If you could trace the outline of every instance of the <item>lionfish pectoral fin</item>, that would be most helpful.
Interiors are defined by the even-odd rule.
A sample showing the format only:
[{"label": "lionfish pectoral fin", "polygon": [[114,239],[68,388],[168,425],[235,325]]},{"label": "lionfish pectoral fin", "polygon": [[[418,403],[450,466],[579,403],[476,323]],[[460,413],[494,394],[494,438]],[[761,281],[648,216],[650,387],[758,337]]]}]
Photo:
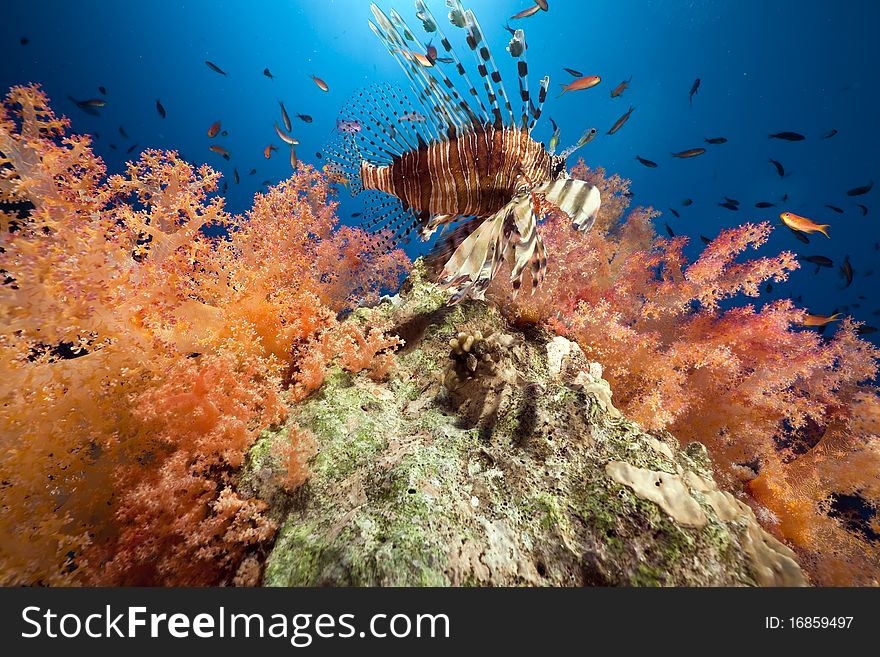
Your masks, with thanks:
[{"label": "lionfish pectoral fin", "polygon": [[546,201],[556,206],[570,218],[575,228],[582,232],[588,231],[593,225],[600,209],[601,201],[599,189],[584,181],[569,179],[559,179],[539,186],[533,190],[535,193],[543,195]]}]

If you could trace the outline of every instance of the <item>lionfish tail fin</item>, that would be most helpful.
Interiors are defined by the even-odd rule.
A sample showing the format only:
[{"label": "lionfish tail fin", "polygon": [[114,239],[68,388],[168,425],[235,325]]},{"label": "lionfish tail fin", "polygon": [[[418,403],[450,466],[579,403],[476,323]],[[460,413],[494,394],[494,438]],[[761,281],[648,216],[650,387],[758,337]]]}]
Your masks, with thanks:
[{"label": "lionfish tail fin", "polygon": [[534,192],[543,196],[550,203],[556,206],[570,218],[575,228],[582,232],[587,232],[592,228],[601,206],[601,198],[598,188],[583,181],[572,179],[559,179],[536,187]]}]

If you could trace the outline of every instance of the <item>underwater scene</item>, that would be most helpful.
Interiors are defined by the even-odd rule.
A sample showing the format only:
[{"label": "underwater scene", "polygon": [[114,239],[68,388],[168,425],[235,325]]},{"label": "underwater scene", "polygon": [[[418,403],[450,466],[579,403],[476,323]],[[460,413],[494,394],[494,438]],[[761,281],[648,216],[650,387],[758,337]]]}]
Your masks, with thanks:
[{"label": "underwater scene", "polygon": [[118,3],[6,3],[0,37],[0,584],[11,586],[877,586],[880,581],[880,400],[876,384],[880,314],[880,137],[877,132],[880,3],[782,0],[366,0]]}]

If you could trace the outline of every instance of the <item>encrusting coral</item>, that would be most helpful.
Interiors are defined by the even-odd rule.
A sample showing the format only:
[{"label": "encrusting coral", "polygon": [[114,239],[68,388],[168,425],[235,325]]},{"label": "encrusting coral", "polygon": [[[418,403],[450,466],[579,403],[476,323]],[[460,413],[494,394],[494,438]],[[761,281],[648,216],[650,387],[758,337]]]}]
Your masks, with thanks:
[{"label": "encrusting coral", "polygon": [[[0,290],[0,437],[0,471],[4,501],[0,513],[0,582],[7,584],[209,584],[252,581],[253,556],[274,536],[275,525],[263,515],[264,503],[239,496],[234,475],[260,431],[286,416],[285,399],[301,399],[320,386],[330,364],[380,377],[388,372],[399,338],[384,335],[381,321],[363,329],[337,321],[337,312],[355,303],[378,298],[383,287],[395,287],[409,263],[401,251],[385,252],[378,237],[353,228],[338,227],[328,182],[309,166],[301,166],[290,179],[255,197],[253,208],[244,217],[228,215],[215,193],[220,175],[206,166],[191,166],[173,152],[145,151],[123,174],[107,177],[103,162],[92,153],[89,137],[66,134],[68,122],[53,115],[39,87],[13,87],[0,112],[0,267],[6,279]],[[284,447],[290,487],[303,482],[310,443],[307,434],[293,432]]]}]

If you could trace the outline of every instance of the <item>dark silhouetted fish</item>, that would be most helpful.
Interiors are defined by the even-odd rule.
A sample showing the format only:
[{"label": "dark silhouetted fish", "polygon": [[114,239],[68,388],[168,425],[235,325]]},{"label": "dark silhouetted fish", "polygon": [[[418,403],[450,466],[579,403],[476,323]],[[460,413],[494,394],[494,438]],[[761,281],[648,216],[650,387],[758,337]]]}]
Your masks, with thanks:
[{"label": "dark silhouetted fish", "polygon": [[723,202],[725,203],[719,203],[718,206],[723,207],[733,211],[737,211],[739,210],[739,206],[735,204],[727,202]]},{"label": "dark silhouetted fish", "polygon": [[670,238],[671,237],[675,237],[675,234],[671,227],[670,227],[668,223],[664,223],[666,231]]},{"label": "dark silhouetted fish", "polygon": [[156,109],[159,114],[163,119],[166,118],[166,111],[160,100],[157,99],[155,105]]},{"label": "dark silhouetted fish", "polygon": [[240,184],[240,177],[236,167],[233,170],[233,179],[236,184]]},{"label": "dark silhouetted fish", "polygon": [[696,78],[692,85],[690,89],[689,96],[689,103],[692,107],[692,100],[693,96],[697,93],[699,89],[701,84],[701,78]]},{"label": "dark silhouetted fish", "polygon": [[629,119],[634,110],[634,106],[631,106],[628,111],[619,118],[613,125],[609,130],[607,134],[611,135],[617,132]]},{"label": "dark silhouetted fish", "polygon": [[727,143],[728,139],[724,137],[717,137],[713,138],[704,138],[704,142],[714,145]]},{"label": "dark silhouetted fish", "polygon": [[773,289],[773,287],[772,282],[767,281],[765,288],[766,293],[772,293]]},{"label": "dark silhouetted fish", "polygon": [[205,64],[212,70],[219,74],[226,76],[227,75],[225,71],[224,71],[211,61],[205,60]]},{"label": "dark silhouetted fish", "polygon": [[[574,77],[579,78],[583,77],[583,73],[579,71],[569,68],[564,68],[565,71]],[[512,31],[513,34],[516,31]],[[511,28],[506,28],[509,29]]]},{"label": "dark silhouetted fish", "polygon": [[249,175],[255,175],[257,172],[258,171],[254,168],[253,168],[249,171]]},{"label": "dark silhouetted fish", "polygon": [[672,156],[678,158],[682,158],[682,159],[695,157],[703,154],[707,151],[703,148],[694,148],[686,150],[675,153],[672,153]]},{"label": "dark silhouetted fish", "polygon": [[313,118],[309,115],[305,114],[297,114],[296,116],[304,122],[307,123],[311,123],[313,122]]},{"label": "dark silhouetted fish", "polygon": [[669,210],[676,218],[680,218],[680,214],[674,209],[673,208],[669,208]]},{"label": "dark silhouetted fish", "polygon": [[641,157],[637,155],[636,158],[640,163],[649,168],[657,168],[658,165],[654,162],[650,160]]},{"label": "dark silhouetted fish", "polygon": [[685,207],[692,205],[693,201],[692,199],[688,198],[681,200],[681,205]]},{"label": "dark silhouetted fish", "polygon": [[775,204],[770,202],[762,201],[758,201],[760,202],[755,203],[755,207],[763,209],[773,207],[775,206]]},{"label": "dark silhouetted fish", "polygon": [[321,159],[322,159],[323,156],[321,152],[319,151],[317,152],[316,153],[316,158]]},{"label": "dark silhouetted fish", "polygon": [[724,200],[729,203],[739,206],[740,202],[736,199],[724,196]]},{"label": "dark silhouetted fish", "polygon": [[351,217],[356,218],[362,216],[362,213],[360,212],[359,212],[352,213]]},{"label": "dark silhouetted fish", "polygon": [[83,112],[92,116],[99,117],[100,115],[96,108],[103,106],[101,105],[94,104],[93,100],[78,100],[68,95],[68,99],[76,105]]},{"label": "dark silhouetted fish", "polygon": [[222,137],[228,137],[229,133],[228,130],[223,129],[220,133]]},{"label": "dark silhouetted fish", "polygon": [[222,188],[222,192],[225,193],[228,191],[228,186],[227,182],[224,182]]},{"label": "dark silhouetted fish", "polygon": [[138,146],[138,144],[133,144],[126,150],[127,154],[131,154]]},{"label": "dark silhouetted fish", "polygon": [[798,231],[791,229],[793,236],[800,241],[805,244],[809,244],[810,242],[809,238],[804,234]]},{"label": "dark silhouetted fish", "polygon": [[831,130],[827,132],[823,135],[823,139],[828,139],[834,137],[837,133],[838,135],[838,130],[836,129],[831,129]]},{"label": "dark silhouetted fish", "polygon": [[19,41],[20,45],[25,46],[29,44],[29,38],[25,36],[22,36]]},{"label": "dark silhouetted fish", "polygon": [[117,150],[117,146],[116,145],[111,143],[109,146],[113,151]]},{"label": "dark silhouetted fish", "polygon": [[99,91],[102,95],[106,95],[107,93],[106,87],[102,86],[97,87]]},{"label": "dark silhouetted fish", "polygon": [[866,194],[872,190],[873,184],[873,180],[866,185],[859,186],[851,189],[845,193],[849,196],[857,196]]},{"label": "dark silhouetted fish", "polygon": [[268,187],[270,185],[270,181],[269,180],[266,180],[262,181],[261,185],[264,186]]},{"label": "dark silhouetted fish", "polygon": [[813,255],[809,256],[799,256],[799,258],[805,261],[818,266],[819,267],[824,267],[829,268],[833,267],[833,262],[830,258],[820,255]]},{"label": "dark silhouetted fish", "polygon": [[868,212],[868,207],[862,204],[858,204],[857,208],[858,207],[859,207],[862,214],[862,216],[867,216]]},{"label": "dark silhouetted fish", "polygon": [[118,128],[119,133],[124,139],[128,139],[128,136],[123,126],[121,124]]},{"label": "dark silhouetted fish", "polygon": [[863,335],[872,334],[877,332],[878,328],[868,325],[862,325],[857,328],[855,332],[859,335]]},{"label": "dark silhouetted fish", "polygon": [[[282,101],[279,101],[282,117],[285,128],[288,133],[292,130],[292,126],[291,121]],[[276,128],[277,131],[277,125]]]},{"label": "dark silhouetted fish", "polygon": [[785,131],[777,133],[771,134],[768,137],[772,138],[789,141],[801,141],[805,139],[803,135],[799,133],[788,131]]},{"label": "dark silhouetted fish", "polygon": [[770,158],[769,162],[772,163],[780,177],[784,177],[785,173],[784,166],[778,161]]},{"label": "dark silhouetted fish", "polygon": [[844,213],[843,209],[840,208],[836,206],[828,204],[825,204],[825,207],[839,214],[843,214]]},{"label": "dark silhouetted fish", "polygon": [[705,244],[708,245],[710,244],[712,240],[708,237],[704,235],[701,234],[700,237],[701,241]]},{"label": "dark silhouetted fish", "polygon": [[847,254],[844,258],[843,263],[839,271],[846,281],[845,288],[851,286],[853,279],[853,270]]},{"label": "dark silhouetted fish", "polygon": [[263,75],[270,79],[274,79],[274,77],[270,71],[268,67],[265,67],[263,71]]},{"label": "dark silhouetted fish", "polygon": [[613,98],[619,97],[629,86],[632,79],[632,75],[628,80],[622,82],[616,87],[611,91],[610,96]]}]

